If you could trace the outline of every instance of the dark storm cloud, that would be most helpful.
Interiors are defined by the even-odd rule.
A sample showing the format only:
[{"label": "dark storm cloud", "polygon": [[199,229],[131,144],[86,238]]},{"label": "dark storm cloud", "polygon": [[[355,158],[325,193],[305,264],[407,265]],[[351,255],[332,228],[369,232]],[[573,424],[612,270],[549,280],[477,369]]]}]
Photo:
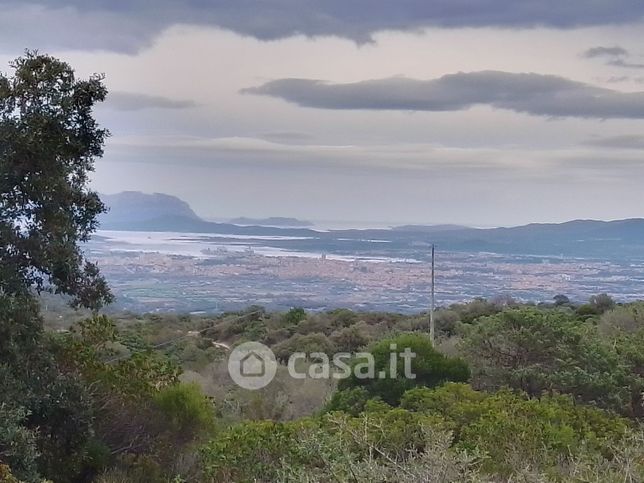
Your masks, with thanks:
[{"label": "dark storm cloud", "polygon": [[623,135],[619,136],[605,137],[589,140],[584,144],[600,147],[622,149],[629,149],[644,150],[644,135]]},{"label": "dark storm cloud", "polygon": [[106,101],[106,106],[116,110],[127,111],[135,111],[152,108],[163,109],[185,109],[198,106],[195,102],[190,100],[180,100],[172,99],[160,96],[156,96],[138,93],[124,92],[111,92]]},{"label": "dark storm cloud", "polygon": [[[49,45],[89,49],[98,48],[133,51],[147,44],[163,29],[178,23],[216,26],[261,39],[276,39],[298,34],[311,36],[335,35],[360,41],[369,41],[374,32],[382,30],[412,31],[428,27],[531,27],[542,26],[559,28],[630,23],[644,18],[644,3],[640,0],[601,0],[590,2],[579,2],[556,0],[265,0],[191,0],[180,2],[165,0],[37,0],[0,0],[0,45],[12,41],[30,45],[42,38],[49,38]],[[110,29],[111,35],[105,35],[105,29]]]},{"label": "dark storm cloud", "polygon": [[243,93],[273,96],[301,106],[329,109],[436,111],[454,111],[466,109],[476,105],[485,105],[539,116],[593,118],[623,118],[644,119],[644,92],[626,93],[590,85],[556,76],[531,73],[511,73],[495,71],[449,74],[433,80],[418,80],[400,77],[343,84],[334,84],[318,80],[298,79],[282,79],[269,82],[261,86],[242,90]]}]

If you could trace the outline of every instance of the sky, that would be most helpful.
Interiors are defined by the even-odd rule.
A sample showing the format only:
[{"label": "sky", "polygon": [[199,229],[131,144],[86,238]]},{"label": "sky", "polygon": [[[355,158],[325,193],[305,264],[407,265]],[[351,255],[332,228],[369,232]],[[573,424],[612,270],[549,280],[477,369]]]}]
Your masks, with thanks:
[{"label": "sky", "polygon": [[93,176],[92,187],[103,194],[131,190],[172,194],[184,199],[204,218],[289,216],[312,220],[337,220],[364,224],[445,223],[492,226],[585,219],[618,219],[644,216],[644,2],[633,0],[556,1],[546,0],[194,0],[181,2],[165,0],[0,0],[0,70],[10,74],[9,62],[29,47],[70,62],[80,77],[104,72],[110,95],[96,111],[97,119],[112,132]]}]

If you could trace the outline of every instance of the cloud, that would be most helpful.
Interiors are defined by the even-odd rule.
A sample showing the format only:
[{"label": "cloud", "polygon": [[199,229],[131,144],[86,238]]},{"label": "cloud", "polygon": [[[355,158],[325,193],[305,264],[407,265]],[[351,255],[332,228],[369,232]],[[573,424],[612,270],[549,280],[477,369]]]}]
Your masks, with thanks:
[{"label": "cloud", "polygon": [[246,137],[150,136],[115,136],[108,141],[108,151],[111,160],[146,160],[152,163],[176,163],[179,158],[182,166],[189,162],[213,166],[225,166],[230,164],[280,167],[310,167],[369,170],[384,171],[403,171],[459,172],[463,173],[484,172],[488,175],[506,173],[510,170],[519,172],[540,174],[544,162],[552,155],[552,151],[532,149],[527,156],[522,150],[487,148],[463,148],[424,143],[372,144],[294,144]]},{"label": "cloud", "polygon": [[150,95],[138,93],[126,92],[117,92],[109,92],[105,105],[115,110],[124,111],[136,111],[146,109],[186,109],[198,106],[193,100],[180,100],[172,99],[161,96]]},{"label": "cloud", "polygon": [[644,63],[633,62],[628,60],[630,53],[625,49],[619,46],[607,47],[599,46],[591,48],[584,52],[583,56],[587,58],[607,58],[606,65],[628,68],[633,68],[637,69],[644,68]]},{"label": "cloud", "polygon": [[631,77],[627,76],[612,76],[604,80],[607,82],[610,83],[619,83],[631,81]]},{"label": "cloud", "polygon": [[620,46],[607,47],[599,46],[591,48],[584,52],[583,56],[587,58],[606,57],[613,57],[624,56],[628,55],[628,51]]},{"label": "cloud", "polygon": [[74,49],[92,51],[102,50],[134,53],[144,47],[149,46],[162,27],[162,23],[109,11],[90,11],[58,2],[47,6],[40,3],[14,3],[0,0],[0,51],[13,55],[20,53],[25,48],[46,50],[61,49]]},{"label": "cloud", "polygon": [[68,48],[117,50],[131,52],[149,44],[161,31],[175,24],[188,24],[214,26],[265,40],[279,39],[295,35],[318,36],[338,36],[362,42],[371,40],[373,32],[386,30],[413,31],[430,27],[507,27],[516,28],[547,27],[564,29],[585,26],[625,24],[644,18],[644,3],[639,0],[608,0],[583,3],[557,0],[402,0],[209,0],[188,0],[181,2],[169,0],[138,0],[109,2],[105,0],[0,0],[0,45],[39,46],[42,39],[48,39],[48,44]]},{"label": "cloud", "polygon": [[644,68],[644,63],[642,63],[630,62],[626,60],[621,58],[616,58],[618,59],[613,59],[607,62],[608,66],[609,65],[620,67],[629,68],[641,69]]},{"label": "cloud", "polygon": [[259,138],[274,142],[280,142],[289,144],[294,143],[300,144],[301,143],[309,143],[313,138],[310,134],[301,132],[287,131],[281,132],[269,132],[263,133],[258,136]]},{"label": "cloud", "polygon": [[608,83],[618,83],[631,82],[639,84],[644,84],[644,77],[640,76],[639,77],[623,76],[612,76],[605,79],[598,79],[604,81]]},{"label": "cloud", "polygon": [[335,84],[318,80],[302,79],[282,79],[271,81],[260,86],[244,89],[242,93],[276,97],[301,106],[328,109],[435,111],[458,111],[481,105],[539,116],[561,117],[596,118],[603,119],[618,118],[644,119],[644,92],[627,93],[591,85],[557,76],[532,73],[511,73],[496,71],[448,74],[433,80],[420,80],[398,77],[344,84]]},{"label": "cloud", "polygon": [[622,135],[620,136],[602,137],[590,140],[585,143],[587,145],[606,148],[629,149],[644,150],[644,135]]},{"label": "cloud", "polygon": [[[117,161],[180,165],[184,167],[188,164],[210,166],[218,169],[230,166],[245,166],[293,169],[319,168],[324,169],[354,170],[360,172],[410,173],[429,172],[438,176],[452,174],[462,176],[507,177],[519,177],[527,179],[553,179],[572,169],[583,171],[587,170],[618,174],[626,168],[631,172],[644,169],[638,152],[625,152],[609,156],[595,149],[602,139],[594,139],[581,146],[555,147],[463,147],[429,143],[365,144],[340,145],[336,144],[289,144],[248,137],[219,137],[136,135],[132,136],[113,136],[108,142],[109,162]],[[644,142],[644,136],[638,141]]]}]

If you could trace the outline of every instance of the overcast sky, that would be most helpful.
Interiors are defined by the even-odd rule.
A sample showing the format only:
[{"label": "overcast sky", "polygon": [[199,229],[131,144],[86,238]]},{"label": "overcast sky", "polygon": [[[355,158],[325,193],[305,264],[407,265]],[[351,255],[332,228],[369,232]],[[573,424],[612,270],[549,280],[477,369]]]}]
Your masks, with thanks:
[{"label": "overcast sky", "polygon": [[27,48],[36,48],[70,62],[81,76],[103,71],[111,94],[96,115],[112,133],[104,158],[98,162],[93,187],[105,193],[133,190],[174,194],[189,202],[200,215],[210,218],[241,216],[293,216],[307,219],[394,223],[460,223],[481,226],[510,225],[581,218],[610,219],[644,216],[644,2],[638,0],[563,1],[543,0],[192,0],[184,2],[133,0],[0,0],[0,68],[7,73],[9,61]]}]

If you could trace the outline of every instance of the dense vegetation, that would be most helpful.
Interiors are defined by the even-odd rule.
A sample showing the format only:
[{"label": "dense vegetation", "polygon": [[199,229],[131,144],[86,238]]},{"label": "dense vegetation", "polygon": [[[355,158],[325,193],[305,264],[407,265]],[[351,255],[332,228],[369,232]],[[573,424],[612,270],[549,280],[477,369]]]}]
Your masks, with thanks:
[{"label": "dense vegetation", "polygon": [[[14,77],[0,76],[0,431],[0,482],[53,482],[310,481],[596,481],[642,481],[644,477],[644,433],[640,425],[644,414],[644,304],[620,305],[604,294],[578,307],[561,294],[548,305],[520,304],[508,298],[474,301],[442,308],[436,313],[438,339],[435,347],[427,337],[427,317],[339,310],[312,314],[296,308],[286,313],[267,313],[259,306],[240,313],[209,317],[122,314],[108,317],[98,310],[112,298],[96,267],[84,259],[78,244],[91,235],[103,205],[87,185],[87,177],[107,135],[93,120],[90,109],[107,95],[100,76],[78,82],[69,66],[50,57],[29,53],[16,61]],[[390,346],[414,350],[413,379],[398,371],[397,378],[385,381],[351,377],[336,384],[333,379],[292,379],[281,364],[276,379],[264,389],[249,392],[233,385],[226,371],[226,355],[232,346],[251,339],[269,345],[283,364],[295,352],[319,353],[301,363],[311,366],[321,354],[367,351],[379,369],[387,367]],[[78,310],[55,308],[63,296]],[[42,300],[51,308],[41,312]],[[362,354],[350,362],[360,365]]]},{"label": "dense vegetation", "polygon": [[[86,417],[77,405],[73,421],[56,430],[77,441],[70,463],[42,440],[41,428],[30,423],[27,406],[2,406],[5,416],[0,441],[2,460],[17,476],[31,482],[47,477],[56,481],[432,481],[641,481],[644,476],[644,434],[639,426],[642,412],[642,338],[644,334],[644,304],[613,305],[606,307],[547,304],[540,306],[478,300],[438,310],[439,341],[435,350],[426,336],[426,317],[342,311],[309,314],[296,308],[286,313],[267,313],[257,306],[240,313],[212,316],[146,315],[122,314],[111,318],[70,313],[57,320],[57,329],[44,332],[59,367],[85,389]],[[226,371],[226,348],[248,340],[264,341],[284,360],[292,351],[324,352],[369,350],[378,362],[392,344],[413,347],[418,356],[414,367],[417,379],[388,381],[345,379],[338,384],[327,380],[292,380],[282,365],[275,380],[263,390],[249,391],[234,386]],[[61,320],[77,319],[69,331],[60,331]]]}]

